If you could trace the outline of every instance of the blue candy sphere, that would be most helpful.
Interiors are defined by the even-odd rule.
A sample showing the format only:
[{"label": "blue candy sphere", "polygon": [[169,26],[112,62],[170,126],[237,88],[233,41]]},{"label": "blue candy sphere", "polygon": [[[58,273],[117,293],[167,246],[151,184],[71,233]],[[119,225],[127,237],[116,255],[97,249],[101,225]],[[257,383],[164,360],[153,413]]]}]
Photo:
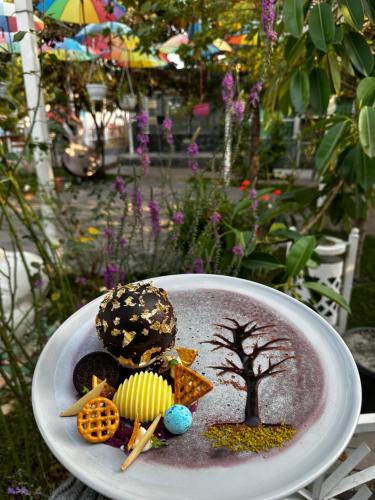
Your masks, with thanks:
[{"label": "blue candy sphere", "polygon": [[182,434],[186,432],[190,427],[192,423],[192,413],[187,407],[180,404],[176,404],[169,407],[164,416],[164,424],[167,430],[173,434]]}]

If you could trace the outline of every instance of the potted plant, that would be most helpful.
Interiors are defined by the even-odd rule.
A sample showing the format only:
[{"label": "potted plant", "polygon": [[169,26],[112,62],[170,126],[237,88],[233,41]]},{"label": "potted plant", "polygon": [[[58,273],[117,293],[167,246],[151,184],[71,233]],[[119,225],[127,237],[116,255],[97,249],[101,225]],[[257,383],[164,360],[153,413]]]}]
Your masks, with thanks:
[{"label": "potted plant", "polygon": [[137,103],[137,99],[136,95],[129,93],[122,93],[124,94],[120,94],[118,101],[119,106],[121,110],[128,111],[134,111],[135,108]]},{"label": "potted plant", "polygon": [[93,101],[100,102],[104,100],[107,95],[108,88],[105,82],[104,74],[99,66],[95,66],[90,73],[89,79],[89,83],[86,84],[86,88],[90,98]]}]

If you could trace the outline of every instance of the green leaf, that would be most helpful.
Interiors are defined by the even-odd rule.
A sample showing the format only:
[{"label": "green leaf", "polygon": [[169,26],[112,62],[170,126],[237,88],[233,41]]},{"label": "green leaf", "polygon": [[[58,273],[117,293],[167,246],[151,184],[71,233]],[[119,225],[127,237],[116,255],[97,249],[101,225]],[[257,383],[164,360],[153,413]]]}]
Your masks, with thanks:
[{"label": "green leaf", "polygon": [[357,99],[361,108],[364,105],[372,106],[375,102],[375,77],[367,77],[362,79],[359,84],[357,88]]},{"label": "green leaf", "polygon": [[240,212],[245,209],[250,207],[252,203],[252,201],[249,197],[245,197],[238,202],[234,208],[232,216],[232,219]]},{"label": "green leaf", "polygon": [[365,8],[366,13],[369,19],[373,26],[375,26],[375,5],[373,1],[374,0],[362,0],[363,3]]},{"label": "green leaf", "polygon": [[363,6],[361,0],[338,0],[339,5],[342,13],[346,22],[355,28],[361,30],[363,25],[364,19],[364,13]]},{"label": "green leaf", "polygon": [[260,252],[254,252],[251,256],[242,260],[242,266],[248,269],[252,270],[264,268],[265,269],[272,270],[282,268],[285,266],[279,262],[274,256],[266,253]]},{"label": "green leaf", "polygon": [[319,174],[322,175],[327,167],[330,161],[336,152],[337,147],[346,129],[347,124],[345,120],[334,125],[327,131],[319,145],[316,153],[315,162],[316,167]]},{"label": "green leaf", "polygon": [[303,286],[322,295],[326,297],[340,305],[343,308],[350,313],[351,311],[349,305],[342,295],[339,294],[332,289],[318,282],[304,281]]},{"label": "green leaf", "polygon": [[290,98],[293,105],[297,112],[302,113],[305,109],[309,101],[310,89],[309,83],[309,79],[306,71],[302,69],[298,69],[292,76],[290,80],[290,84],[289,88]]},{"label": "green leaf", "polygon": [[310,36],[315,46],[320,50],[327,53],[328,45],[333,41],[335,34],[335,25],[333,16],[331,6],[326,3],[318,3],[312,8],[309,18],[309,30]]},{"label": "green leaf", "polygon": [[304,267],[310,258],[313,252],[316,245],[316,240],[314,236],[303,236],[296,241],[292,246],[289,251],[286,261],[286,266],[287,272],[289,277],[295,277]]},{"label": "green leaf", "polygon": [[361,110],[359,116],[358,126],[359,130],[359,137],[361,145],[367,156],[371,158],[375,157],[375,108],[371,108],[368,106],[364,106]]},{"label": "green leaf", "polygon": [[370,75],[374,65],[374,57],[368,44],[364,36],[358,33],[354,32],[350,32],[345,35],[344,40],[344,46],[352,64],[359,72],[367,76]]},{"label": "green leaf", "polygon": [[375,157],[369,158],[363,151],[360,145],[357,145],[355,149],[356,156],[355,157],[355,166],[356,178],[359,185],[366,191],[373,188],[375,181]]},{"label": "green leaf", "polygon": [[304,16],[303,10],[304,0],[284,0],[283,18],[285,29],[295,37],[298,38],[302,35]]},{"label": "green leaf", "polygon": [[336,52],[333,50],[329,50],[327,55],[328,57],[328,65],[332,83],[336,93],[339,94],[341,87],[341,74]]},{"label": "green leaf", "polygon": [[26,31],[20,31],[16,33],[15,34],[13,38],[13,41],[16,42],[20,42],[24,37],[26,33]]},{"label": "green leaf", "polygon": [[317,114],[321,115],[325,114],[327,109],[330,95],[330,86],[327,74],[322,68],[314,68],[310,74],[310,103],[314,112]]}]

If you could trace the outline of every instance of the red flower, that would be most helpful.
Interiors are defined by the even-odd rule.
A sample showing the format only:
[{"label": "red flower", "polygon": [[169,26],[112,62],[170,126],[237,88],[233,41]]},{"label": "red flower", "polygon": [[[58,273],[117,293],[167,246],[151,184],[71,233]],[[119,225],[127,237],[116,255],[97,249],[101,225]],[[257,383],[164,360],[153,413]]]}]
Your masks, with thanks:
[{"label": "red flower", "polygon": [[280,194],[282,193],[281,189],[274,189],[276,190],[272,191],[272,194],[276,196],[282,195]]},{"label": "red flower", "polygon": [[249,187],[251,185],[251,181],[249,180],[243,180],[239,189],[242,191]]},{"label": "red flower", "polygon": [[269,196],[271,195],[265,194],[263,195],[259,198],[262,201],[269,201],[271,197]]}]

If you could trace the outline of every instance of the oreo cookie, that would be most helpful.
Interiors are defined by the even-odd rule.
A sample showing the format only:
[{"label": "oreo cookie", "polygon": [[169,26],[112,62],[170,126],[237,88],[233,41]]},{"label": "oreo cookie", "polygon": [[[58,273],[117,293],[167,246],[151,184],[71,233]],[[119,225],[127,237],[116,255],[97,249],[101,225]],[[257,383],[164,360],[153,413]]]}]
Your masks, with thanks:
[{"label": "oreo cookie", "polygon": [[79,360],[74,369],[73,374],[73,383],[78,393],[82,395],[89,389],[90,391],[92,384],[92,375],[95,375],[102,380],[106,379],[107,383],[115,388],[117,388],[119,384],[120,370],[118,362],[109,354],[101,351],[97,351],[88,354]]}]

